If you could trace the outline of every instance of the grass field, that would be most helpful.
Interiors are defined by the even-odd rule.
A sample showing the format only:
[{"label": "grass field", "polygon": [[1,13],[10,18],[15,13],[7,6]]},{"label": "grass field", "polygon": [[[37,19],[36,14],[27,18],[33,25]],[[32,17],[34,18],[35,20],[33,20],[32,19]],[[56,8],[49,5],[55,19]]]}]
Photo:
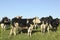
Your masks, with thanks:
[{"label": "grass field", "polygon": [[[47,32],[44,34],[43,34],[40,32],[34,32],[30,38],[27,34],[27,33],[18,34],[15,36],[9,36],[9,34],[10,30],[3,31],[2,32],[0,27],[0,40],[60,40],[60,26],[59,24],[58,30],[55,32],[50,31],[50,33],[47,33]],[[39,30],[38,28],[37,30]]]}]

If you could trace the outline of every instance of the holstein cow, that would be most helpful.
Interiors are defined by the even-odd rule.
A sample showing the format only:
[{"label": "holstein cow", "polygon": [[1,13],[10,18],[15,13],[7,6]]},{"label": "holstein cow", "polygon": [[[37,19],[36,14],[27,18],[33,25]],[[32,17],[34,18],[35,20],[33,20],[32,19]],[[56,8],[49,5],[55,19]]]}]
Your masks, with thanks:
[{"label": "holstein cow", "polygon": [[[41,20],[42,24],[41,25],[41,29],[45,29],[41,31],[47,32],[46,31],[46,29],[49,33],[49,29],[52,28],[51,23],[51,21],[54,19],[50,16],[48,17],[42,17]],[[44,24],[44,25],[43,26],[43,24]]]},{"label": "holstein cow", "polygon": [[19,23],[19,19],[23,18],[19,16],[18,16],[14,18],[12,18],[12,23],[10,33],[11,36],[13,34],[16,35],[16,30],[18,29]]},{"label": "holstein cow", "polygon": [[28,34],[31,35],[29,33],[30,33],[32,32],[29,32],[30,30],[31,29],[31,25],[33,25],[33,21],[32,23],[33,19],[23,19],[20,17],[16,17],[12,19],[12,28],[10,32],[10,36],[13,32],[14,35],[16,35],[16,30],[19,29],[17,30],[22,31],[24,29],[28,29],[29,31],[28,30]]},{"label": "holstein cow", "polygon": [[[46,28],[47,31],[49,32],[50,29],[54,31],[56,31],[59,24],[59,19],[53,19],[52,16],[48,16],[50,17],[45,17],[41,18],[41,21],[44,21],[45,25],[47,22],[48,26]],[[43,27],[44,29],[44,26]]]},{"label": "holstein cow", "polygon": [[10,26],[10,19],[7,17],[3,17],[0,23],[1,25],[2,30],[5,31],[5,30],[8,26],[9,24]]}]

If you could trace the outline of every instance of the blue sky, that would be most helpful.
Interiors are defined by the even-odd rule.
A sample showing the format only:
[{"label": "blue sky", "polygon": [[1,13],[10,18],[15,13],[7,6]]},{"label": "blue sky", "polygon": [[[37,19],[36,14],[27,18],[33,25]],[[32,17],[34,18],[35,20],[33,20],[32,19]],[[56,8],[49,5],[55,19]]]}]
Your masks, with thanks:
[{"label": "blue sky", "polygon": [[23,16],[23,18],[28,18],[38,16],[39,18],[44,17],[46,17],[50,15],[55,18],[58,18],[56,17],[60,18],[60,0],[0,0],[0,18],[4,17],[5,16],[10,17],[8,18],[12,18],[16,16]]}]

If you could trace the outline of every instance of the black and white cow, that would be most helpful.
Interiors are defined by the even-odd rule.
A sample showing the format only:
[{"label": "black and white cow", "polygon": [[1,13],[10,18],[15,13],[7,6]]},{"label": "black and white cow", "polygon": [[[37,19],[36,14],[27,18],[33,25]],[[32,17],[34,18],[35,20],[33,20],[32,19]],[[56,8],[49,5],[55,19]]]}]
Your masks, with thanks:
[{"label": "black and white cow", "polygon": [[[50,29],[56,31],[59,24],[59,19],[53,19],[52,16],[48,16],[50,17],[43,17],[41,18],[41,22],[45,21],[44,22],[45,25],[47,22],[48,26],[44,29],[47,30],[49,32]],[[44,26],[41,27],[44,28]]]},{"label": "black and white cow", "polygon": [[[21,30],[26,29],[30,30],[31,26],[32,24],[33,26],[33,19],[23,19],[20,17],[16,17],[12,19],[12,28],[10,32],[10,36],[13,32],[15,36],[16,35],[16,31],[17,29],[21,31]],[[30,24],[31,24],[31,25],[30,26]]]},{"label": "black and white cow", "polygon": [[49,17],[44,18],[46,17],[42,17],[41,20],[41,32],[46,32],[47,29],[45,28],[48,28],[48,22],[47,18]]},{"label": "black and white cow", "polygon": [[0,23],[1,25],[2,30],[6,31],[5,30],[6,28],[10,26],[7,25],[10,25],[10,19],[7,17],[3,17]]},{"label": "black and white cow", "polygon": [[[41,28],[42,31],[46,32],[46,29],[49,32],[50,27],[53,27],[51,26],[51,22],[54,19],[50,16],[49,17],[43,17],[41,18],[41,23],[42,23]],[[42,30],[43,28],[44,30]],[[45,24],[43,25],[43,24]],[[47,24],[47,25],[46,25]],[[45,26],[44,25],[45,25]]]}]

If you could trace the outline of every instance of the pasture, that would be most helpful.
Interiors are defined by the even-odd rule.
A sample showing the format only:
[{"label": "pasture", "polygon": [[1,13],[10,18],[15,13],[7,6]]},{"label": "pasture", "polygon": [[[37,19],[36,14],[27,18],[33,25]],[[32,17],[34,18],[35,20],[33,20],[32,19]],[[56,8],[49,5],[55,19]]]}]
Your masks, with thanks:
[{"label": "pasture", "polygon": [[41,29],[39,28],[33,31],[37,31],[33,33],[31,37],[28,36],[27,33],[18,34],[15,36],[11,35],[13,36],[9,36],[9,34],[10,30],[1,31],[1,26],[0,29],[0,40],[60,40],[60,26],[59,24],[58,30],[55,32],[50,31],[50,33],[47,33],[47,32],[44,34],[42,34],[39,30]]}]

